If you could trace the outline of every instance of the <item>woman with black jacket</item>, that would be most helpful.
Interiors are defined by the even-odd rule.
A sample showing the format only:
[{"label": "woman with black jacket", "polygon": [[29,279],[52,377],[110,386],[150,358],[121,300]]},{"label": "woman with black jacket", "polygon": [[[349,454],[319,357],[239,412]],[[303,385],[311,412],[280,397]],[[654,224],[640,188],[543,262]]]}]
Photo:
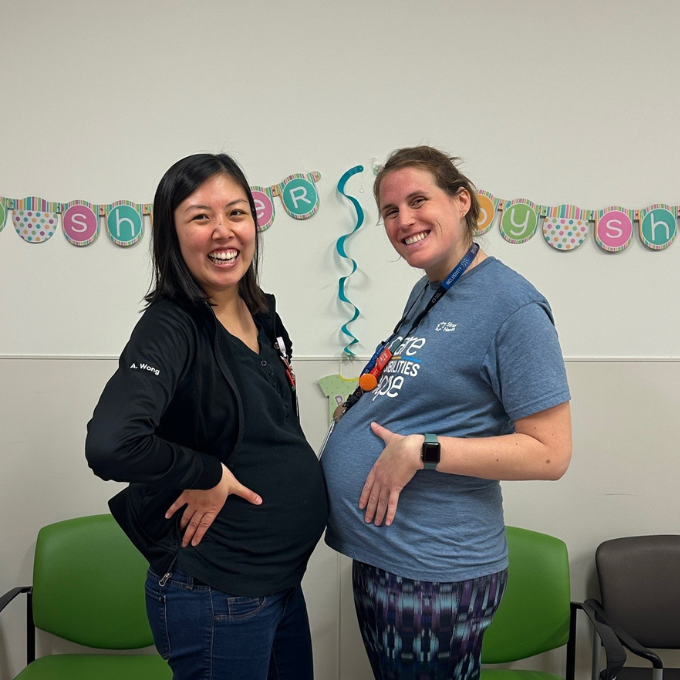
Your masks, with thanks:
[{"label": "woman with black jacket", "polygon": [[146,298],[148,305],[121,356],[118,369],[106,386],[88,426],[86,453],[89,465],[98,476],[130,484],[109,502],[113,516],[150,564],[146,587],[147,611],[158,651],[170,664],[175,680],[198,678],[302,680],[313,678],[310,630],[300,585],[309,557],[323,531],[328,511],[321,468],[301,429],[298,417],[293,374],[288,365],[292,344],[275,310],[273,296],[264,294],[257,283],[258,239],[255,205],[246,179],[238,165],[227,155],[196,154],[174,164],[162,178],[154,199],[153,226],[154,282]]}]

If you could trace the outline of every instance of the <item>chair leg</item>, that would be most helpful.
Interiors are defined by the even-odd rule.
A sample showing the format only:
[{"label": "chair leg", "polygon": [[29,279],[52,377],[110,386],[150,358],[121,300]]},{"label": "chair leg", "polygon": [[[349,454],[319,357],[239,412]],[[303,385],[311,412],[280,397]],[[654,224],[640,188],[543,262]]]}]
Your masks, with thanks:
[{"label": "chair leg", "polygon": [[27,665],[31,663],[35,660],[36,641],[35,638],[35,628],[32,610],[32,592],[27,592]]},{"label": "chair leg", "polygon": [[598,680],[601,666],[601,642],[598,633],[593,625],[592,658],[591,680]]},{"label": "chair leg", "polygon": [[566,676],[566,680],[574,680],[575,676],[576,628],[576,620],[577,608],[574,603],[570,603],[570,616],[569,637],[567,645],[567,655]]}]

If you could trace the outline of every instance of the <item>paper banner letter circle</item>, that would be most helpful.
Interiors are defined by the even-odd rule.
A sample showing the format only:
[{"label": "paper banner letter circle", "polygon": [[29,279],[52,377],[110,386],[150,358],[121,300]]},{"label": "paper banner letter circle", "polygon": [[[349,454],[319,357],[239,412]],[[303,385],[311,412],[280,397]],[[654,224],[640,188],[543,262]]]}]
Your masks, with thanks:
[{"label": "paper banner letter circle", "polygon": [[496,209],[493,202],[486,196],[479,194],[477,196],[480,209],[480,214],[475,233],[478,235],[482,235],[489,231],[492,225],[495,215]]},{"label": "paper banner letter circle", "polygon": [[664,208],[655,208],[646,213],[640,221],[640,236],[641,240],[645,246],[653,250],[659,250],[667,248],[673,241],[676,236],[676,220],[674,215],[668,210]]},{"label": "paper banner letter circle", "polygon": [[307,179],[297,177],[285,182],[282,189],[281,196],[285,209],[290,215],[296,219],[305,219],[312,216],[316,212],[318,205],[318,195],[315,185]]},{"label": "paper banner letter circle", "polygon": [[631,219],[625,212],[617,210],[605,212],[597,221],[595,235],[595,239],[597,244],[602,250],[613,253],[622,251],[631,243],[633,231],[633,225]]},{"label": "paper banner letter circle", "polygon": [[99,229],[99,219],[91,208],[85,205],[73,205],[66,210],[62,216],[62,225],[64,234],[67,240],[72,244],[80,247],[89,245],[97,238]]},{"label": "paper banner letter circle", "polygon": [[578,248],[585,240],[588,233],[588,223],[581,219],[577,219],[561,217],[547,217],[544,222],[543,227],[543,234],[544,238],[549,245],[557,250],[565,252]]},{"label": "paper banner letter circle", "polygon": [[515,244],[522,244],[533,238],[538,222],[538,216],[535,210],[527,203],[519,202],[506,207],[503,214],[500,226],[501,234],[506,241]]},{"label": "paper banner letter circle", "polygon": [[0,200],[0,232],[2,231],[5,225],[7,216],[7,211],[3,203]]},{"label": "paper banner letter circle", "polygon": [[257,190],[252,190],[252,194],[256,209],[257,225],[257,231],[263,231],[267,229],[272,225],[274,217],[274,207],[272,199],[264,192]]},{"label": "paper banner letter circle", "polygon": [[29,243],[42,243],[52,237],[58,225],[58,213],[54,212],[46,212],[30,210],[15,210],[13,214],[13,220],[15,229],[18,235],[24,240]]},{"label": "paper banner letter circle", "polygon": [[123,247],[128,247],[133,245],[138,242],[142,235],[142,217],[139,212],[129,205],[122,204],[113,208],[107,215],[107,229],[110,239],[117,245]]}]

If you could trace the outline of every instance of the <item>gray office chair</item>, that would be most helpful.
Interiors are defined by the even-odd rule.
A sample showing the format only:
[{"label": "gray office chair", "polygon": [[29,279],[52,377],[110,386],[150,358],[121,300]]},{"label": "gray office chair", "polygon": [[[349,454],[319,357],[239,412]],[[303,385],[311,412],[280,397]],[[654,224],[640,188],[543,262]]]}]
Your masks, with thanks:
[{"label": "gray office chair", "polygon": [[[634,668],[625,666],[619,670],[618,680],[680,680],[680,668],[665,668],[659,655],[649,649],[680,649],[680,535],[657,535],[620,538],[601,543],[596,552],[596,564],[601,594],[601,603],[592,599],[586,601],[614,631],[624,647],[634,654],[650,661],[652,668]],[[594,639],[593,679],[599,671],[599,639]]]}]

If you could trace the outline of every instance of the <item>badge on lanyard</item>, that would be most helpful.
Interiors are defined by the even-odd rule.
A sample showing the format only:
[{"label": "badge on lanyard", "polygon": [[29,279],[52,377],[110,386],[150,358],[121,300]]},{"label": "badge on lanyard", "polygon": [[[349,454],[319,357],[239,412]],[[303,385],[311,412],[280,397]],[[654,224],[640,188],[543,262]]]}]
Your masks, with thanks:
[{"label": "badge on lanyard", "polygon": [[[364,368],[359,379],[359,385],[343,404],[337,407],[333,415],[332,422],[323,444],[321,453],[333,430],[334,426],[353,405],[357,403],[364,393],[375,389],[382,373],[393,356],[389,346],[398,333],[401,327],[418,298],[416,298],[394,329],[392,335],[384,342],[380,344],[371,358]],[[444,280],[440,285],[426,306],[416,317],[406,335],[410,335],[420,324],[434,306],[460,278],[472,263],[479,250],[479,244],[473,243],[465,255]]]}]

